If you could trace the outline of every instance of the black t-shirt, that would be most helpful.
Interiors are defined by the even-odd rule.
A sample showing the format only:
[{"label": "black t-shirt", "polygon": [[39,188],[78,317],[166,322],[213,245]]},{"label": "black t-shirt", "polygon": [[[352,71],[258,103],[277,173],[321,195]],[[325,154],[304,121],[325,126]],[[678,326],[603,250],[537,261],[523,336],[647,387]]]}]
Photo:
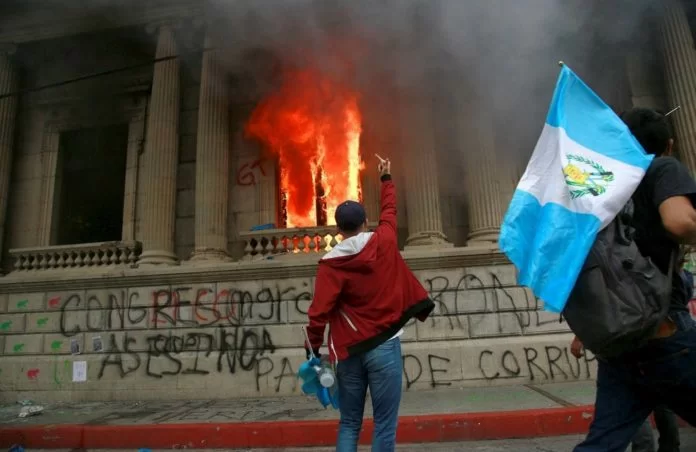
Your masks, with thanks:
[{"label": "black t-shirt", "polygon": [[[673,157],[659,157],[655,158],[633,196],[635,208],[634,215],[634,225],[636,229],[636,243],[643,255],[652,259],[661,271],[666,274],[669,268],[670,261],[673,251],[678,251],[679,244],[669,237],[663,226],[659,211],[660,204],[671,197],[680,196],[688,196],[696,206],[696,183],[685,166]],[[670,310],[687,310],[688,297],[680,273],[681,268],[675,268],[674,273],[671,303]]]}]

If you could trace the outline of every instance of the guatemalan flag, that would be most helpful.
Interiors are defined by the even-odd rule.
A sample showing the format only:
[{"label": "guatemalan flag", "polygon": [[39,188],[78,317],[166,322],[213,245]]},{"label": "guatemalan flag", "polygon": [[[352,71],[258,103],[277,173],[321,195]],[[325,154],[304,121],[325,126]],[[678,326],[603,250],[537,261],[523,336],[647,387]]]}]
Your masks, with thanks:
[{"label": "guatemalan flag", "polygon": [[610,223],[630,198],[645,174],[652,160],[619,117],[568,67],[562,66],[544,128],[525,171],[514,194],[502,224],[499,242],[500,248],[517,268],[521,285],[531,288],[535,295],[543,301],[546,310],[553,312],[562,311],[598,232]]}]

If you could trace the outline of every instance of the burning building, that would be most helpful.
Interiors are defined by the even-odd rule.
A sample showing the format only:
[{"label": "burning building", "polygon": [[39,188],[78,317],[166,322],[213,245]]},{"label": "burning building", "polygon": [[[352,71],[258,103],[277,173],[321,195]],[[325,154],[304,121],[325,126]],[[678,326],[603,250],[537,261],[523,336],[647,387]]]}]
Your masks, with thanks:
[{"label": "burning building", "polygon": [[[398,192],[399,242],[406,259],[439,305],[433,324],[409,325],[402,339],[412,359],[403,362],[411,389],[442,387],[441,382],[427,381],[426,362],[452,386],[552,380],[554,375],[529,374],[514,363],[531,347],[574,378],[592,379],[593,366],[547,357],[551,346],[570,340],[567,326],[541,310],[541,302],[517,285],[514,269],[496,247],[501,218],[541,128],[561,56],[617,110],[639,105],[665,109],[681,104],[674,124],[682,160],[696,170],[696,58],[693,33],[694,12],[681,0],[660,0],[660,8],[637,18],[639,32],[589,21],[555,29],[560,20],[613,18],[605,1],[577,1],[580,13],[547,17],[549,23],[538,23],[509,2],[501,10],[460,2],[403,0],[368,3],[378,10],[362,11],[356,2],[333,2],[345,8],[336,13],[327,2],[310,2],[312,15],[283,1],[263,10],[248,1],[226,2],[189,0],[101,1],[83,10],[39,8],[34,0],[4,0],[0,6],[0,180],[0,374],[6,382],[0,400],[33,390],[65,400],[71,391],[84,391],[79,398],[189,398],[296,393],[292,375],[303,358],[299,329],[311,300],[317,260],[341,239],[333,223],[336,206],[346,198],[363,202],[372,226],[379,218],[379,189],[375,153],[391,158]],[[74,360],[78,351],[89,364],[88,383],[61,386],[64,361]],[[558,37],[559,47],[545,47],[535,32]],[[176,379],[176,393],[150,382]],[[576,40],[570,30],[601,41]]]},{"label": "burning building", "polygon": [[255,109],[246,126],[247,134],[262,141],[271,155],[275,156],[280,173],[279,177],[281,206],[278,223],[287,228],[335,225],[334,216],[337,205],[348,199],[361,201],[361,189],[360,172],[364,167],[360,152],[361,118],[357,94],[314,71],[305,70],[285,74],[279,91],[262,101]]}]

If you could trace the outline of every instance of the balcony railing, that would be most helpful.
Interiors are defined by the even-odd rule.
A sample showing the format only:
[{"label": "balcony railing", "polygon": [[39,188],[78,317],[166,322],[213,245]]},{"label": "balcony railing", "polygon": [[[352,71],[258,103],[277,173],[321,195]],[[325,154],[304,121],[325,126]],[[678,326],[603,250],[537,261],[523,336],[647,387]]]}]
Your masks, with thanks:
[{"label": "balcony railing", "polygon": [[[256,260],[284,254],[324,254],[341,242],[342,237],[335,226],[320,226],[308,228],[273,229],[240,232],[240,237],[245,241],[245,246],[243,260]],[[374,229],[375,225],[371,225],[370,230]]]},{"label": "balcony railing", "polygon": [[10,249],[9,254],[14,260],[14,271],[48,270],[59,269],[118,266],[133,266],[139,258],[141,251],[141,246],[140,242],[106,242],[70,245],[14,249]]}]

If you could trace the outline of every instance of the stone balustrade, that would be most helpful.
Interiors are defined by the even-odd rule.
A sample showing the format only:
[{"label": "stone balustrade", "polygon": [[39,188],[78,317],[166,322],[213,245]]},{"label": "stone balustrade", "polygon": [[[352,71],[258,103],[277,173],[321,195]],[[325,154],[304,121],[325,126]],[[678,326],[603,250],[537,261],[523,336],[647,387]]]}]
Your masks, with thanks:
[{"label": "stone balustrade", "polygon": [[49,270],[60,269],[94,267],[123,266],[134,266],[140,257],[141,249],[140,242],[130,241],[132,242],[106,242],[72,245],[68,245],[14,249],[9,249],[9,254],[13,258],[15,271]]},{"label": "stone balustrade", "polygon": [[328,251],[341,241],[341,236],[334,227],[323,227],[276,229],[243,232],[239,234],[245,243],[243,260],[263,259],[275,255],[287,253],[324,253]]},{"label": "stone balustrade", "polygon": [[[241,232],[240,236],[245,243],[243,260],[265,259],[279,254],[320,253],[326,253],[342,241],[342,237],[335,226],[318,226],[320,227],[277,229],[271,229]],[[377,224],[372,224],[368,227],[373,231]]]}]

